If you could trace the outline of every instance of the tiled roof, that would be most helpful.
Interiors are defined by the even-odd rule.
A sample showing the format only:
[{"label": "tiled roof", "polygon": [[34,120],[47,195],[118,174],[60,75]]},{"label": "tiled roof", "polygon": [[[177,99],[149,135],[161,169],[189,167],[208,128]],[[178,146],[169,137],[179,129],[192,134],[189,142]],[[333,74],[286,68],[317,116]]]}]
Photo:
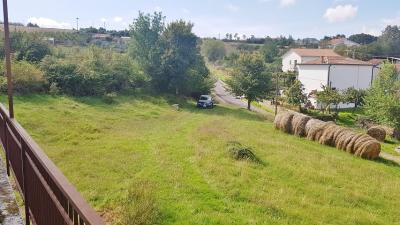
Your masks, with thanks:
[{"label": "tiled roof", "polygon": [[331,49],[305,49],[296,48],[290,50],[296,53],[301,56],[310,57],[314,57],[325,56],[330,57],[341,56],[339,55]]},{"label": "tiled roof", "polygon": [[370,63],[374,65],[378,65],[383,63],[385,60],[383,59],[372,59],[368,61]]},{"label": "tiled roof", "polygon": [[307,62],[300,64],[301,65],[373,65],[371,63],[359,60],[349,58],[341,57],[343,56],[340,56],[336,57],[321,57],[320,59]]}]

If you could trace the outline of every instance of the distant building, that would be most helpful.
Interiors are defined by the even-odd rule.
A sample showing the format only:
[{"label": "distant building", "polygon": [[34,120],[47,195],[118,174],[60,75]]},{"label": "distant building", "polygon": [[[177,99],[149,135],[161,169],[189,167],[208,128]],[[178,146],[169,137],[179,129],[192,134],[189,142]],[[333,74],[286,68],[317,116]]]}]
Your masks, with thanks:
[{"label": "distant building", "polygon": [[347,39],[348,38],[335,38],[337,39],[333,39],[328,42],[328,47],[331,48],[335,49],[336,47],[341,46],[351,47],[355,46],[359,46],[361,45],[357,43]]},{"label": "distant building", "polygon": [[[310,102],[314,107],[318,107],[317,101],[313,93],[315,93],[322,90],[322,86],[327,86],[339,90],[344,90],[351,87],[358,89],[366,89],[370,87],[374,79],[379,71],[379,67],[369,62],[346,58],[337,54],[331,49],[292,49],[284,55],[282,62],[283,65],[282,70],[285,72],[297,72],[297,78],[304,86],[305,92],[309,97]],[[346,108],[353,107],[353,104],[340,104],[339,108]]]}]

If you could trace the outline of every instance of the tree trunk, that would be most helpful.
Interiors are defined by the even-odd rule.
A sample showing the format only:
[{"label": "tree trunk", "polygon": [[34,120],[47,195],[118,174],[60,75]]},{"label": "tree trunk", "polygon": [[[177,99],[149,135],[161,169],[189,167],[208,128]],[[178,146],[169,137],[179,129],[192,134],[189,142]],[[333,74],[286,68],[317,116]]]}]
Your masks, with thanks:
[{"label": "tree trunk", "polygon": [[250,111],[251,111],[251,101],[252,100],[248,99],[247,109]]},{"label": "tree trunk", "polygon": [[301,105],[301,104],[298,105],[299,109],[298,107],[299,111],[300,114],[301,112],[301,108],[302,110]]}]

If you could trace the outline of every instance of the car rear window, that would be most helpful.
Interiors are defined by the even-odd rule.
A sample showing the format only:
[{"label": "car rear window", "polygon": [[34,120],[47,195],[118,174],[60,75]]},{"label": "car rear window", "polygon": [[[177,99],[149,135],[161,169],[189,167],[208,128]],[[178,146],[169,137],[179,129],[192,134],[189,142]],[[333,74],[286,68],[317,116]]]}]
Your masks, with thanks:
[{"label": "car rear window", "polygon": [[200,100],[208,100],[208,97],[200,97]]}]

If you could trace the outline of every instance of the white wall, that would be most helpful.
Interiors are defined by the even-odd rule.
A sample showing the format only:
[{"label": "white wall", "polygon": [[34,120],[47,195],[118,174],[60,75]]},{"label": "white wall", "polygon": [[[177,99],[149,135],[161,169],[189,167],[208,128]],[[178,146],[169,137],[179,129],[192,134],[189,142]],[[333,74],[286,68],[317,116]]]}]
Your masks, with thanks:
[{"label": "white wall", "polygon": [[306,56],[308,57],[303,56],[303,57],[298,55],[298,54],[290,50],[290,51],[283,56],[282,63],[282,71],[285,72],[293,71],[297,71],[297,67],[295,66],[295,62],[297,59],[297,64],[305,63],[319,59],[321,58],[317,56]]},{"label": "white wall", "polygon": [[373,66],[365,65],[332,65],[330,71],[330,79],[329,77],[331,87],[340,90],[344,90],[350,87],[353,87],[357,89],[366,89],[370,87],[372,78]]},{"label": "white wall", "polygon": [[282,71],[284,72],[295,71],[295,68],[296,70],[294,63],[296,59],[297,61],[297,63],[301,63],[301,58],[299,55],[292,51],[290,51],[284,55],[282,59]]},{"label": "white wall", "polygon": [[321,86],[324,85],[328,85],[328,69],[329,65],[299,65],[298,68],[298,80],[304,85],[305,91],[308,95],[311,91],[316,90],[322,90]]}]

